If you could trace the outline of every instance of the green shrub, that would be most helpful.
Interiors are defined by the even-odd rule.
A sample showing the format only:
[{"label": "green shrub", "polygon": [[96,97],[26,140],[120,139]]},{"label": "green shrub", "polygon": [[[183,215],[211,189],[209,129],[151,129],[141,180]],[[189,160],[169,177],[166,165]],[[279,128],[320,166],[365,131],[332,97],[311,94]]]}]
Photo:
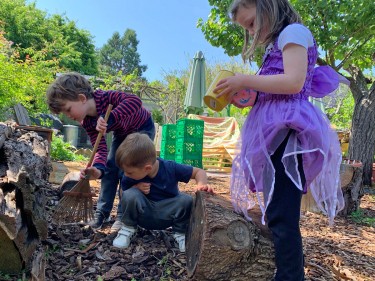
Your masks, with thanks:
[{"label": "green shrub", "polygon": [[153,110],[152,111],[152,118],[154,122],[160,124],[158,125],[162,125],[164,124],[163,115],[161,111],[156,109],[155,109]]},{"label": "green shrub", "polygon": [[351,213],[350,218],[355,222],[362,225],[365,225],[374,227],[375,225],[375,218],[366,216],[363,210],[362,209],[358,209],[358,210]]},{"label": "green shrub", "polygon": [[63,136],[54,135],[52,139],[51,146],[51,156],[52,160],[63,161],[85,161],[88,159],[82,155],[77,154],[75,153],[76,149],[76,148],[69,143],[65,142],[64,143]]}]

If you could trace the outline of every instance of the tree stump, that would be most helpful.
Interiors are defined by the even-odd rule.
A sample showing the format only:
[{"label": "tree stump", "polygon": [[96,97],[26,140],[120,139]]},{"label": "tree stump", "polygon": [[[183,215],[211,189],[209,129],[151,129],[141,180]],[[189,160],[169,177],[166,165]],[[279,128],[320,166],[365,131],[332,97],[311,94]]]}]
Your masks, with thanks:
[{"label": "tree stump", "polygon": [[[361,163],[349,162],[347,163],[343,162],[340,167],[340,172],[341,188],[344,196],[345,206],[343,210],[339,212],[339,215],[345,217],[349,215],[354,211],[358,210],[360,204],[360,200],[364,194],[362,183],[362,177],[363,169]],[[318,207],[310,191],[302,197],[301,208],[302,211],[308,211],[316,213],[321,213],[321,211]]]},{"label": "tree stump", "polygon": [[[342,173],[341,174],[342,185],[341,185],[343,193],[345,204],[344,210],[340,211],[339,215],[346,217],[359,208],[361,199],[364,195],[364,191],[362,183],[363,173],[363,169],[362,164],[357,163],[353,164],[344,163],[341,166]],[[346,175],[344,180],[343,175]]]},{"label": "tree stump", "polygon": [[193,280],[206,281],[204,280],[226,281],[271,280],[274,273],[275,266],[274,261],[274,252],[271,233],[266,226],[261,225],[261,213],[259,209],[252,209],[249,213],[253,220],[252,222],[247,221],[244,217],[234,212],[233,208],[229,200],[217,195],[212,195],[205,192],[197,192],[189,225],[186,254],[187,258],[187,270],[189,278]]},{"label": "tree stump", "polygon": [[[0,269],[1,273],[16,274],[25,269],[31,269],[36,250],[40,244],[41,241],[47,239],[47,223],[45,207],[47,198],[44,193],[44,189],[50,186],[48,182],[49,173],[52,169],[49,157],[49,142],[45,140],[35,132],[16,129],[16,127],[2,123],[0,123]],[[34,269],[34,275],[44,276],[42,274],[37,274]]]}]

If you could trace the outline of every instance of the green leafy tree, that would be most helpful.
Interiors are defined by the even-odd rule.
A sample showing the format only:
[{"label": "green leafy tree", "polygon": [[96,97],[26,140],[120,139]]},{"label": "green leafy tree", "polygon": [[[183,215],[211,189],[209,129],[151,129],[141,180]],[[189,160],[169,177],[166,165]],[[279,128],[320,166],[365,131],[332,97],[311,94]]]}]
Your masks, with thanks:
[{"label": "green leafy tree", "polygon": [[92,78],[91,82],[94,88],[100,88],[106,90],[118,90],[132,93],[140,97],[145,105],[147,104],[155,117],[154,121],[162,123],[175,123],[177,119],[186,116],[183,107],[184,96],[186,92],[188,77],[188,70],[185,70],[180,76],[177,71],[165,74],[163,81],[154,81],[150,83],[145,79],[136,75],[135,73],[124,75],[120,73],[113,75],[106,75],[105,78]]},{"label": "green leafy tree", "polygon": [[140,55],[137,50],[138,45],[139,41],[137,39],[135,30],[127,29],[121,38],[120,33],[115,32],[105,45],[100,49],[99,54],[101,66],[107,71],[112,74],[118,73],[120,71],[124,74],[136,73],[137,76],[141,77],[143,73],[147,70],[147,65],[141,65]]},{"label": "green leafy tree", "polygon": [[43,58],[47,60],[58,59],[60,66],[68,70],[76,71],[87,74],[94,74],[98,73],[98,60],[92,36],[87,31],[79,29],[74,22],[60,15],[54,15],[49,18],[45,12],[36,8],[35,3],[27,4],[25,0],[2,0],[0,3],[0,23],[5,33],[4,37],[11,41],[18,49],[20,59],[24,60],[28,57],[35,59],[39,59]]},{"label": "green leafy tree", "polygon": [[[5,113],[9,107],[11,107],[18,103],[23,104],[28,110],[30,115],[33,115],[38,112],[48,112],[47,106],[45,100],[45,91],[49,83],[53,81],[55,72],[59,70],[58,65],[58,61],[52,60],[33,60],[29,58],[22,60],[19,59],[19,55],[11,46],[13,44],[4,38],[3,33],[0,28],[0,114],[0,118],[4,119],[3,113]],[[38,57],[42,57],[41,53]]]},{"label": "green leafy tree", "polygon": [[49,30],[48,37],[48,42],[45,49],[49,55],[48,58],[58,57],[60,60],[60,65],[69,70],[75,71],[89,75],[94,75],[98,73],[99,65],[99,59],[97,53],[96,53],[92,35],[88,31],[78,28],[75,23],[60,15],[53,15],[48,21]]},{"label": "green leafy tree", "polygon": [[[362,161],[364,168],[363,183],[371,186],[372,163],[375,150],[375,81],[366,76],[366,71],[374,68],[375,23],[374,19],[375,9],[375,1],[351,0],[316,0],[312,1],[304,0],[290,0],[301,15],[305,23],[312,31],[320,47],[323,51],[317,62],[321,65],[328,64],[338,71],[345,75],[351,82],[350,89],[354,99],[354,109],[351,127],[351,133],[349,153],[349,158]],[[207,21],[199,20],[198,25],[211,45],[223,47],[228,55],[236,55],[241,52],[243,44],[243,30],[229,21],[227,13],[231,0],[208,0],[212,8]],[[258,55],[257,62],[260,59]]]},{"label": "green leafy tree", "polygon": [[17,45],[24,49],[32,47],[36,50],[41,50],[44,45],[45,37],[48,32],[46,26],[45,13],[35,8],[35,4],[30,5],[26,5],[24,0],[2,0],[0,3],[0,17],[5,33],[5,37],[16,45]]},{"label": "green leafy tree", "polygon": [[160,124],[158,125],[162,125],[164,124],[163,115],[161,111],[156,109],[155,109],[151,111],[152,115],[152,119],[155,121],[153,122]]},{"label": "green leafy tree", "polygon": [[334,101],[330,100],[328,96],[323,99],[324,102],[328,103],[328,106],[325,106],[325,110],[327,115],[331,122],[336,128],[345,130],[351,127],[351,120],[353,115],[354,105],[354,101],[353,96],[349,90],[347,86],[341,86],[340,89],[340,93],[339,97],[334,99]]}]

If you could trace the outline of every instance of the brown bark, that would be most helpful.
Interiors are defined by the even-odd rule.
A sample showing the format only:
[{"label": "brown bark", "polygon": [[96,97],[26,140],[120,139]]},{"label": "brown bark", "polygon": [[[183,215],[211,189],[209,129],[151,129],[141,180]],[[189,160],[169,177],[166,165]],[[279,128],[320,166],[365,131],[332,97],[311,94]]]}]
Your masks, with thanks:
[{"label": "brown bark", "polygon": [[350,88],[355,101],[355,105],[353,114],[349,147],[349,158],[361,161],[363,164],[363,184],[370,186],[372,185],[371,177],[372,175],[372,165],[374,161],[375,147],[375,84],[374,82],[369,90],[366,79],[361,70],[358,67],[350,66],[346,69],[352,76]]},{"label": "brown bark", "polygon": [[349,152],[349,158],[359,160],[363,163],[363,183],[369,186],[373,183],[371,181],[372,171],[372,167],[374,154],[375,142],[375,106],[356,106],[353,115],[352,127],[352,131],[350,139]]},{"label": "brown bark", "polygon": [[224,280],[242,281],[243,280],[271,280],[274,272],[274,255],[273,244],[271,240],[271,234],[267,227],[263,226],[260,221],[261,215],[260,210],[251,210],[249,214],[253,218],[253,222],[250,222],[240,215],[234,212],[231,203],[226,199],[217,195],[213,195],[203,192],[198,192],[196,195],[187,237],[187,247],[186,251],[187,261],[187,270],[189,278],[200,281],[209,280],[213,280],[217,281]]},{"label": "brown bark", "polygon": [[45,140],[36,133],[31,131],[18,130],[15,127],[0,123],[0,237],[1,241],[0,245],[0,271],[4,273],[19,273],[20,270],[31,268],[35,252],[41,241],[47,238],[47,227],[46,212],[44,207],[46,204],[46,197],[44,194],[44,189],[49,186],[48,179],[51,169],[51,165],[49,157],[49,142]]}]

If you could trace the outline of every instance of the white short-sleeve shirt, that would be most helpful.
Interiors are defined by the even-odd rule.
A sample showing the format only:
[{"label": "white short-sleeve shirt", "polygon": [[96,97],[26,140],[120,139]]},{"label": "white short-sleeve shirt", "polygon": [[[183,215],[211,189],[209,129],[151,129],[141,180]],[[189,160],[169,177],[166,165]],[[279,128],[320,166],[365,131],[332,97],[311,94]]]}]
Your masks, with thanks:
[{"label": "white short-sleeve shirt", "polygon": [[306,48],[310,47],[314,45],[313,37],[309,29],[304,26],[301,24],[291,24],[289,25],[283,29],[279,36],[278,41],[278,46],[280,50],[284,50],[283,49],[288,43],[292,43],[300,45]]}]

